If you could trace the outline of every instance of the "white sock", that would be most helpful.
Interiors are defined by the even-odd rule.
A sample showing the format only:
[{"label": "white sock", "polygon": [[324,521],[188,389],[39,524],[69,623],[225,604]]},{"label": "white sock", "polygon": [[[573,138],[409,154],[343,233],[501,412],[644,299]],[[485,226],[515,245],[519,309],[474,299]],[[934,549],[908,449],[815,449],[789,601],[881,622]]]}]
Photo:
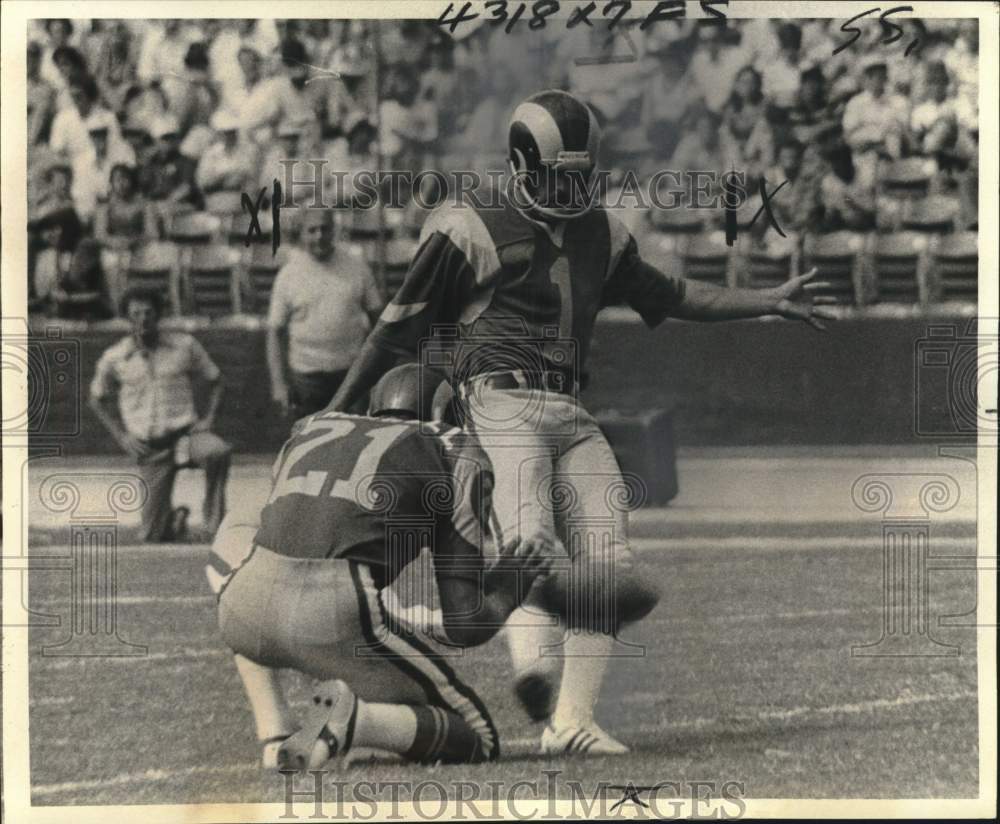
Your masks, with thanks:
[{"label": "white sock", "polygon": [[407,705],[367,702],[359,699],[352,746],[376,748],[402,754],[412,746],[417,733],[417,717],[413,709]]},{"label": "white sock", "polygon": [[562,684],[551,724],[556,728],[586,726],[593,722],[594,709],[598,700],[614,639],[611,635],[575,630],[567,631],[562,650],[564,657]]},{"label": "white sock", "polygon": [[259,665],[240,655],[234,655],[234,661],[248,697],[255,723],[258,740],[263,741],[274,737],[290,735],[298,727],[295,718],[285,700],[280,684],[280,671]]},{"label": "white sock", "polygon": [[540,657],[545,647],[558,645],[562,634],[562,628],[554,617],[548,614],[541,614],[538,608],[526,609],[523,605],[512,612],[506,623],[505,629],[515,677],[531,669],[551,670],[553,674],[557,673],[560,665],[558,649],[544,658]]}]

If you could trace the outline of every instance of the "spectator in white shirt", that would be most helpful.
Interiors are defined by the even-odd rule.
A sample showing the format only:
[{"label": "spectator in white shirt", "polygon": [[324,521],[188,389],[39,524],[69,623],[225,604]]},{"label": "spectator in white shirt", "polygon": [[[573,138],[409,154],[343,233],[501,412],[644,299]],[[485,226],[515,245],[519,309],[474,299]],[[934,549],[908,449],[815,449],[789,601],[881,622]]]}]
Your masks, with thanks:
[{"label": "spectator in white shirt", "polygon": [[304,27],[300,37],[311,59],[312,64],[320,68],[327,68],[331,63],[333,52],[337,45],[331,36],[331,20],[319,18],[304,20]]},{"label": "spectator in white shirt", "polygon": [[863,90],[849,100],[845,108],[842,122],[845,141],[854,154],[854,163],[858,175],[865,185],[874,180],[879,156],[884,156],[893,159],[899,158],[902,153],[907,129],[909,109],[906,99],[897,94],[887,93],[887,67],[885,61],[874,56],[862,64]]},{"label": "spectator in white shirt", "polygon": [[256,150],[241,140],[238,121],[232,113],[220,109],[212,117],[211,126],[216,134],[216,139],[199,159],[196,171],[196,183],[203,194],[224,190],[247,191],[256,171]]},{"label": "spectator in white shirt", "polygon": [[145,82],[158,81],[168,99],[171,109],[175,108],[186,86],[185,71],[185,60],[190,44],[200,38],[200,32],[192,26],[185,25],[183,20],[169,19],[164,21],[159,31],[151,27],[144,42],[139,63],[139,78]]},{"label": "spectator in white shirt", "polygon": [[263,79],[261,54],[250,44],[240,44],[235,56],[235,74],[220,86],[221,106],[235,113],[242,128],[244,119],[249,122],[251,114],[243,115]]},{"label": "spectator in white shirt", "polygon": [[954,147],[958,134],[958,123],[954,98],[948,96],[949,79],[947,69],[943,62],[935,61],[927,65],[924,83],[925,98],[913,109],[910,124],[916,150],[925,155],[937,155]]},{"label": "spectator in white shirt", "polygon": [[93,74],[100,90],[103,101],[117,113],[124,112],[126,98],[136,84],[136,74],[138,62],[138,44],[131,31],[125,23],[120,21],[111,28],[100,52],[92,65]]},{"label": "spectator in white shirt", "polygon": [[81,218],[88,223],[92,221],[99,202],[107,198],[109,187],[111,169],[117,164],[135,165],[135,158],[131,149],[123,139],[112,141],[110,136],[114,118],[110,115],[100,119],[91,119],[88,129],[92,149],[79,155],[74,165],[73,198],[77,210]]},{"label": "spectator in white shirt", "polygon": [[392,90],[381,104],[379,116],[380,132],[386,167],[390,169],[418,171],[422,166],[423,156],[437,139],[437,110],[432,101],[419,99],[420,81],[412,71],[398,69],[393,77]]},{"label": "spectator in white shirt", "polygon": [[195,42],[189,46],[184,59],[184,72],[183,77],[186,82],[172,103],[172,113],[178,120],[182,134],[187,136],[194,127],[207,125],[218,104],[218,93],[210,77],[208,51],[205,43]]},{"label": "spectator in white shirt", "polygon": [[360,47],[353,43],[344,46],[333,54],[332,69],[340,78],[331,82],[328,117],[329,121],[328,133],[335,137],[345,135],[351,126],[362,119],[369,120],[374,118],[376,101],[374,89],[373,64],[362,53]]},{"label": "spectator in white shirt", "polygon": [[364,257],[334,245],[334,212],[329,209],[307,209],[303,218],[303,238],[305,249],[291,249],[287,262],[278,273],[272,293],[268,319],[267,349],[273,401],[286,413],[291,411],[295,418],[318,411],[325,407],[339,387],[360,349],[382,304],[382,300]]},{"label": "spectator in white shirt", "polygon": [[697,105],[698,96],[694,89],[694,80],[686,70],[686,48],[683,41],[655,41],[657,48],[647,58],[649,68],[648,76],[643,93],[641,120],[646,130],[646,135],[652,146],[655,158],[663,163],[671,157],[681,137],[680,126],[692,104]]},{"label": "spectator in white shirt", "polygon": [[269,126],[275,129],[286,123],[309,124],[305,141],[313,145],[319,140],[326,114],[329,110],[327,99],[332,81],[318,82],[307,85],[310,74],[309,56],[301,42],[294,40],[286,40],[281,47],[282,70],[276,75],[263,81],[251,96],[241,114],[243,129],[254,130],[264,126]]},{"label": "spectator in white shirt", "polygon": [[737,75],[745,64],[745,53],[737,47],[727,44],[727,30],[720,26],[701,26],[698,30],[700,42],[689,64],[687,74],[690,78],[698,95],[710,111],[721,112],[727,101]]},{"label": "spectator in white shirt", "polygon": [[56,53],[62,49],[71,48],[71,42],[74,32],[74,26],[71,20],[65,19],[49,19],[44,22],[44,28],[47,40],[40,70],[41,77],[59,91],[65,88],[65,75],[59,68],[55,60]]},{"label": "spectator in white shirt", "polygon": [[46,139],[55,112],[56,98],[56,89],[40,75],[42,48],[37,42],[29,42],[27,49],[27,72],[26,87],[27,109],[27,142],[29,150]]},{"label": "spectator in white shirt", "polygon": [[787,22],[780,25],[777,31],[778,53],[761,55],[759,59],[759,67],[762,73],[764,94],[770,102],[782,107],[789,108],[795,104],[803,70],[808,67],[803,64],[802,53],[802,29],[796,24]]},{"label": "spectator in white shirt", "polygon": [[98,104],[98,89],[93,79],[88,77],[73,80],[68,88],[72,104],[58,111],[52,125],[49,146],[55,153],[68,156],[75,165],[83,155],[93,152],[93,148],[88,132],[91,126],[97,124],[107,126],[109,143],[113,145],[121,141],[117,120],[111,112]]},{"label": "spectator in white shirt", "polygon": [[[230,461],[231,446],[211,431],[222,394],[221,372],[194,337],[183,333],[163,334],[158,327],[163,305],[159,293],[133,288],[122,297],[122,310],[132,325],[132,333],[105,351],[98,362],[90,390],[90,407],[121,448],[136,460],[148,493],[142,509],[143,534],[146,542],[168,542],[182,538],[187,508],[173,509],[171,500],[176,471],[184,467],[205,467],[206,487],[203,511],[205,527],[214,534],[225,513],[225,490]],[[210,387],[206,411],[199,417],[194,393],[199,384]],[[107,409],[107,402],[117,394],[118,416]]]}]

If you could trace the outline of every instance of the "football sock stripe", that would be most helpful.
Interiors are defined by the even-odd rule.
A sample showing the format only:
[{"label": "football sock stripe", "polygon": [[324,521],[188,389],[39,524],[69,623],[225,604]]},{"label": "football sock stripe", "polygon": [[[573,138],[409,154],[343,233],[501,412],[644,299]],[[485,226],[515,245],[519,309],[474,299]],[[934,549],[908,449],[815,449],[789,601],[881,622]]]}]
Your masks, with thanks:
[{"label": "football sock stripe", "polygon": [[[455,721],[462,721],[461,727],[468,729],[481,740],[480,752],[489,760],[495,760],[499,755],[499,737],[492,719],[478,694],[462,682],[441,656],[415,636],[403,636],[393,628],[367,565],[350,562],[351,576],[357,595],[363,635],[370,647],[420,685],[430,705],[455,714]],[[448,746],[450,758],[454,758]]]}]

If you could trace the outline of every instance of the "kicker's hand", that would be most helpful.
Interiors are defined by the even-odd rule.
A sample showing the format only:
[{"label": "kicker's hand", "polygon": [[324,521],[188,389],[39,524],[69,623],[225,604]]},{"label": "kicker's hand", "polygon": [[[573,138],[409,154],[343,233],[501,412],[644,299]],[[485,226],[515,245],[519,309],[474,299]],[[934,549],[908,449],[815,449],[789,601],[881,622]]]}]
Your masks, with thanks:
[{"label": "kicker's hand", "polygon": [[816,273],[815,267],[804,274],[791,279],[786,283],[771,290],[774,296],[774,312],[787,319],[804,321],[817,330],[826,330],[823,320],[837,320],[837,315],[828,307],[836,303],[836,298],[821,293],[832,285],[827,282],[811,282]]}]

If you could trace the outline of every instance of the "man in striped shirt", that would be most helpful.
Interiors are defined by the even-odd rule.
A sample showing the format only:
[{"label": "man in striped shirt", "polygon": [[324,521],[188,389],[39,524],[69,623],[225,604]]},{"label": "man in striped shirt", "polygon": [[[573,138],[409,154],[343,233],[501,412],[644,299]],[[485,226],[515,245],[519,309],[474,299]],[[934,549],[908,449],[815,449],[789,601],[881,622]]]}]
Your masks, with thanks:
[{"label": "man in striped shirt", "polygon": [[[132,333],[105,351],[99,359],[90,389],[90,407],[122,449],[136,460],[148,493],[142,508],[143,535],[146,542],[169,542],[182,536],[187,508],[173,509],[171,500],[176,471],[181,468],[204,467],[206,474],[206,488],[203,511],[205,527],[215,533],[225,513],[225,491],[230,461],[231,446],[211,431],[222,392],[219,370],[196,339],[184,333],[161,333],[159,326],[163,300],[157,292],[131,288],[122,298],[122,310],[132,324]],[[206,412],[199,417],[194,397],[196,379],[210,388]],[[118,417],[113,414],[106,403],[117,394]]]}]

